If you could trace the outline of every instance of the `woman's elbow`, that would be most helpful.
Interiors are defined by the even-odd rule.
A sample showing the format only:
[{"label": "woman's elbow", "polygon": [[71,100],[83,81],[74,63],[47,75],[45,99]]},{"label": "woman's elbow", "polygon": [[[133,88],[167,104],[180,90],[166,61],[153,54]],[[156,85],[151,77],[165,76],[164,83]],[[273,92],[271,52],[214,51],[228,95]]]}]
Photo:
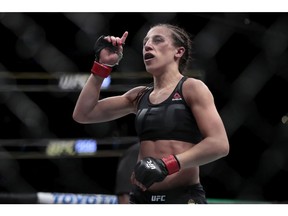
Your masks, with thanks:
[{"label": "woman's elbow", "polygon": [[227,141],[225,141],[221,143],[219,150],[219,152],[223,158],[224,157],[227,156],[229,154],[230,150],[229,142]]},{"label": "woman's elbow", "polygon": [[72,115],[72,119],[78,123],[83,123],[81,124],[85,123],[85,119],[84,119],[83,115],[82,115],[78,112],[74,111]]}]

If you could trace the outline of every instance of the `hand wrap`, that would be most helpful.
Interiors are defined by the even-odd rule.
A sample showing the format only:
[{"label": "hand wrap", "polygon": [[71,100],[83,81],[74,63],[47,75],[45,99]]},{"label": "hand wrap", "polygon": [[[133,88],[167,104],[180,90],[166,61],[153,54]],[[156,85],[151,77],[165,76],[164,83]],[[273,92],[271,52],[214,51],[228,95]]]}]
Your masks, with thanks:
[{"label": "hand wrap", "polygon": [[160,159],[156,159],[152,157],[147,157],[138,162],[135,167],[134,170],[136,180],[142,184],[147,188],[148,188],[154,183],[163,181],[167,176],[179,171],[180,170],[180,166],[179,162],[175,156],[174,155],[170,155],[170,156]]},{"label": "hand wrap", "polygon": [[95,60],[91,70],[92,73],[101,77],[105,78],[109,76],[112,70],[112,67],[107,66],[103,64],[101,64],[96,61]]}]

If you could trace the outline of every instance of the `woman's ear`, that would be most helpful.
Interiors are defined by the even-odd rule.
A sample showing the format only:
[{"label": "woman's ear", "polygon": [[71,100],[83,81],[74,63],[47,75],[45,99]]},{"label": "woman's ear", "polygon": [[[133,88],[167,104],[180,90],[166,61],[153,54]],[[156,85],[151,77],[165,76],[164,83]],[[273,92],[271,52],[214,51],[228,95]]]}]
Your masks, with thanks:
[{"label": "woman's ear", "polygon": [[175,56],[176,57],[181,58],[183,55],[185,51],[185,48],[184,47],[181,47],[177,48],[177,50]]}]

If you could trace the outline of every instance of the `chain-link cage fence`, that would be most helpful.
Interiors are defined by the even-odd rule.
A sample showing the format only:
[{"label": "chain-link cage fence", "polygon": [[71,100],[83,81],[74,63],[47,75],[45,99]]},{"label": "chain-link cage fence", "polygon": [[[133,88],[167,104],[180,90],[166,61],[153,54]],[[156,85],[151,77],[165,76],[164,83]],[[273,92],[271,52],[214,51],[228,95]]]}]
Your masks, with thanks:
[{"label": "chain-link cage fence", "polygon": [[146,73],[142,58],[142,42],[145,31],[153,24],[164,22],[176,24],[184,28],[193,36],[194,58],[187,75],[201,79],[206,83],[213,93],[216,105],[224,122],[230,141],[230,153],[227,157],[201,167],[201,180],[206,190],[209,202],[224,203],[282,203],[288,201],[286,186],[288,179],[288,108],[287,104],[288,82],[288,13],[146,13],[78,13],[24,13],[0,13],[0,122],[1,126],[0,141],[0,203],[36,203],[41,201],[72,203],[115,203],[114,191],[116,168],[119,159],[126,149],[137,141],[134,125],[134,116],[130,115],[114,121],[99,124],[81,125],[72,120],[72,112],[79,93],[89,75],[94,58],[93,48],[95,40],[101,35],[122,35],[125,30],[130,31],[126,42],[123,61],[115,69],[102,90],[101,98],[122,93],[134,86],[151,83],[151,77]]}]

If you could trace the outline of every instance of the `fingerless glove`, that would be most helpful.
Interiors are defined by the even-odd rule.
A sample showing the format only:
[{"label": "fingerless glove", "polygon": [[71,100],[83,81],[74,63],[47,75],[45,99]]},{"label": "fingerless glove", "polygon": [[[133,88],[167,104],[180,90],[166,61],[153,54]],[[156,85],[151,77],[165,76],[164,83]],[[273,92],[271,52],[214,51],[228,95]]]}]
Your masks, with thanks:
[{"label": "fingerless glove", "polygon": [[135,176],[136,180],[140,182],[142,184],[147,188],[148,188],[154,183],[163,181],[167,176],[179,171],[180,169],[180,164],[175,155],[170,155],[170,156],[160,159],[156,159],[152,157],[147,157],[139,161],[136,165],[134,169]]}]

